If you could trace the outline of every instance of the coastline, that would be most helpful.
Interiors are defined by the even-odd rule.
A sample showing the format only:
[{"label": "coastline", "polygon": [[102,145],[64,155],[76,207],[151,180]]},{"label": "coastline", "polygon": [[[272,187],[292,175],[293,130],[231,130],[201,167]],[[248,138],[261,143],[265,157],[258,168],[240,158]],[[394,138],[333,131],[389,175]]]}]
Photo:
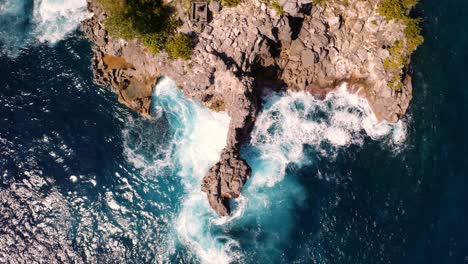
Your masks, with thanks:
[{"label": "coastline", "polygon": [[260,1],[247,1],[235,7],[223,7],[201,31],[188,21],[179,28],[180,32],[195,35],[198,41],[190,61],[173,60],[165,53],[152,54],[137,40],[125,41],[109,36],[103,25],[107,15],[95,0],[88,0],[88,10],[95,15],[82,22],[82,29],[94,44],[92,65],[95,82],[100,85],[114,87],[120,102],[145,116],[149,115],[152,90],[159,77],[166,76],[174,80],[186,96],[202,103],[213,110],[225,110],[231,118],[227,142],[218,163],[211,168],[203,180],[202,189],[207,195],[211,206],[220,216],[230,215],[229,199],[238,198],[243,186],[250,177],[251,169],[240,156],[240,147],[248,138],[261,105],[260,95],[263,89],[287,89],[305,91],[322,99],[340,83],[346,81],[352,84],[350,89],[367,99],[378,120],[394,122],[403,117],[412,98],[411,76],[405,73],[402,82],[404,86],[400,92],[388,87],[391,78],[384,69],[384,61],[391,55],[386,47],[399,38],[404,38],[402,24],[395,21],[388,22],[376,13],[376,6],[379,0],[372,1],[374,8],[362,1],[351,1],[351,7],[335,0],[324,7],[315,5],[308,1],[291,1],[284,4],[285,15],[279,16],[276,11]]}]

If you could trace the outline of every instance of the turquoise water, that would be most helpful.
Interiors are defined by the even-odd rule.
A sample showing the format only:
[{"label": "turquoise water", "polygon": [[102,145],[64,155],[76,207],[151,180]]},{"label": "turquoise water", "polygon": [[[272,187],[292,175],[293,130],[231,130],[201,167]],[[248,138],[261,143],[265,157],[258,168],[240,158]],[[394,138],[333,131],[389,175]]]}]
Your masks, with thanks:
[{"label": "turquoise water", "polygon": [[160,80],[154,92],[151,118],[145,119],[120,105],[112,91],[93,85],[90,67],[91,46],[76,28],[79,20],[86,16],[84,1],[16,1],[0,0],[0,237],[0,262],[95,263],[368,263],[468,263],[468,230],[464,225],[468,216],[466,187],[467,131],[466,106],[468,99],[464,73],[468,41],[463,33],[468,6],[462,1],[422,1],[416,10],[424,19],[426,42],[416,53],[413,62],[415,97],[407,117],[395,125],[377,124],[366,102],[341,89],[320,102],[302,93],[270,94],[256,122],[251,141],[243,146],[242,155],[253,168],[253,176],[245,186],[242,197],[233,203],[232,217],[219,218],[209,208],[204,194],[200,190],[201,179],[210,166],[217,161],[226,137],[229,119],[226,114],[210,112],[197,103],[185,98],[169,79]]}]

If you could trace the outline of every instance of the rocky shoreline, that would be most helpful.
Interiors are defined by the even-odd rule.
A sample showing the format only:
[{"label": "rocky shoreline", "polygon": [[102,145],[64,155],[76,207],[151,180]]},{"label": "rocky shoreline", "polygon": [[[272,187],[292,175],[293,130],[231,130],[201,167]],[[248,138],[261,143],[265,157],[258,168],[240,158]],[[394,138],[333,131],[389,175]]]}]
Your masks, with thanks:
[{"label": "rocky shoreline", "polygon": [[358,0],[332,1],[324,6],[315,5],[309,0],[283,0],[278,2],[284,11],[282,15],[277,14],[277,10],[258,0],[247,0],[235,7],[218,10],[212,9],[212,18],[207,25],[200,27],[186,21],[179,31],[193,37],[196,44],[190,61],[170,59],[165,52],[153,56],[138,40],[126,41],[110,37],[102,25],[106,15],[103,9],[93,0],[88,0],[88,9],[94,16],[82,22],[81,28],[94,44],[92,66],[95,82],[100,85],[113,87],[118,96],[120,102],[145,116],[149,115],[152,90],[159,77],[167,76],[174,80],[188,98],[192,98],[217,111],[226,111],[231,118],[227,141],[219,162],[212,167],[203,180],[201,188],[207,195],[211,207],[221,216],[230,215],[229,199],[237,198],[251,174],[251,169],[239,154],[242,143],[247,142],[261,104],[260,96],[264,89],[287,89],[307,91],[322,98],[339,83],[345,81],[353,83],[353,89],[368,100],[378,120],[395,122],[404,115],[412,98],[411,78],[409,74],[403,74],[403,88],[399,92],[388,87],[391,78],[384,66],[384,60],[391,55],[387,48],[398,39],[404,39],[404,25],[396,21],[387,21],[375,11],[379,0],[362,1]]}]

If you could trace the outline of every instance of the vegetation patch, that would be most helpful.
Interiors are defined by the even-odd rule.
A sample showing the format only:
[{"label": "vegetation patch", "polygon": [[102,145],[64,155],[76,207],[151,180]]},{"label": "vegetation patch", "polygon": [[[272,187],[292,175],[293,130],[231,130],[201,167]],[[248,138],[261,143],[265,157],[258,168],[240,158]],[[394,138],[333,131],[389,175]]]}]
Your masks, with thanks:
[{"label": "vegetation patch", "polygon": [[420,19],[418,18],[415,19],[411,18],[406,18],[405,21],[406,27],[404,31],[405,36],[406,38],[408,51],[410,54],[414,52],[417,48],[420,45],[424,42],[424,38],[421,34]]},{"label": "vegetation patch", "polygon": [[285,12],[283,7],[279,4],[278,0],[260,0],[260,2],[265,4],[269,6],[270,8],[274,9],[276,13],[278,16],[282,16],[284,13]]},{"label": "vegetation patch", "polygon": [[155,54],[161,52],[166,46],[166,42],[173,37],[177,28],[183,23],[179,20],[173,18],[174,11],[172,7],[164,4],[162,0],[96,0],[104,9],[108,15],[104,23],[104,26],[111,36],[128,40],[137,38],[147,47],[149,51]]},{"label": "vegetation patch", "polygon": [[393,76],[391,80],[389,81],[388,86],[393,89],[397,91],[401,91],[403,87],[403,85],[401,81],[402,77],[401,73]]},{"label": "vegetation patch", "polygon": [[183,34],[179,34],[169,38],[166,43],[165,48],[167,52],[171,58],[176,59],[178,58],[187,60],[191,57],[193,50],[193,44],[191,40],[187,35]]},{"label": "vegetation patch", "polygon": [[420,19],[410,17],[410,10],[417,4],[417,0],[382,0],[377,7],[377,12],[384,17],[385,17],[387,21],[394,20],[399,20],[403,22],[405,26],[404,32],[405,40],[399,40],[395,41],[389,51],[391,56],[384,61],[384,68],[388,71],[392,71],[394,75],[389,83],[389,86],[397,90],[401,90],[402,86],[401,80],[403,67],[408,63],[411,55],[424,40],[423,36],[421,34]]},{"label": "vegetation patch", "polygon": [[315,5],[326,5],[328,3],[333,2],[337,2],[345,6],[349,6],[350,3],[349,0],[314,0],[311,2]]},{"label": "vegetation patch", "polygon": [[282,16],[284,14],[284,10],[282,6],[277,2],[279,1],[274,0],[271,4],[271,6],[275,11],[277,15]]},{"label": "vegetation patch", "polygon": [[384,60],[384,67],[386,70],[397,71],[401,70],[401,67],[407,62],[406,57],[406,52],[403,45],[404,45],[402,40],[396,40],[393,44],[389,49],[390,56]]},{"label": "vegetation patch", "polygon": [[241,0],[221,0],[221,2],[223,6],[234,7],[240,4],[241,2]]},{"label": "vegetation patch", "polygon": [[226,110],[226,103],[221,99],[214,99],[214,100],[209,106],[210,109],[217,112],[221,112]]},{"label": "vegetation patch", "polygon": [[328,1],[326,0],[313,0],[313,4],[318,5],[324,4],[324,3]]}]

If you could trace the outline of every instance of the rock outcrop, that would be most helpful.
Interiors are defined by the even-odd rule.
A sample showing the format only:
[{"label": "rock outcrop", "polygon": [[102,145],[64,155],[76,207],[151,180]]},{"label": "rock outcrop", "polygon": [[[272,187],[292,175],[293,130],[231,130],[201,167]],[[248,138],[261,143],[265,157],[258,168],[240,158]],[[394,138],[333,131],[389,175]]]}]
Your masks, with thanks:
[{"label": "rock outcrop", "polygon": [[403,29],[401,24],[387,22],[375,13],[375,3],[380,0],[368,1],[350,0],[350,5],[330,4],[325,8],[314,6],[307,0],[278,1],[286,13],[280,17],[266,4],[256,0],[248,0],[236,7],[219,9],[219,5],[211,4],[215,10],[212,20],[201,29],[187,22],[179,29],[184,33],[188,33],[196,39],[196,45],[190,61],[172,60],[164,52],[153,56],[138,40],[126,41],[116,39],[108,35],[103,26],[106,14],[94,0],[88,0],[88,8],[94,15],[82,23],[82,29],[94,44],[92,66],[96,83],[114,88],[121,102],[144,115],[148,115],[153,87],[160,76],[167,76],[174,80],[187,97],[201,102],[211,109],[225,111],[231,116],[231,121],[226,146],[221,155],[220,161],[211,168],[203,180],[202,189],[207,194],[210,205],[219,214],[224,216],[230,214],[229,199],[237,198],[251,173],[250,167],[239,155],[240,147],[248,138],[261,104],[260,96],[263,89],[283,89],[306,90],[319,96],[325,96],[338,82],[351,81],[357,85],[361,85],[376,114],[380,119],[395,122],[405,113],[411,99],[411,82],[406,80],[404,92],[398,93],[387,87],[388,78],[383,66],[383,60],[390,55],[385,47],[402,35]]},{"label": "rock outcrop", "polygon": [[398,39],[404,39],[403,30],[403,25],[394,21],[388,22],[375,11],[377,1],[355,1],[348,5],[329,5],[324,9],[317,8],[311,10],[310,16],[304,17],[301,29],[296,39],[292,41],[291,45],[279,62],[283,71],[281,78],[291,89],[308,90],[313,86],[318,86],[323,88],[332,87],[342,81],[350,81],[354,83],[360,83],[365,90],[365,95],[378,119],[395,122],[404,115],[412,97],[412,87],[410,82],[406,82],[405,88],[399,93],[388,87],[391,77],[385,70],[383,62],[390,55],[386,48]]}]

